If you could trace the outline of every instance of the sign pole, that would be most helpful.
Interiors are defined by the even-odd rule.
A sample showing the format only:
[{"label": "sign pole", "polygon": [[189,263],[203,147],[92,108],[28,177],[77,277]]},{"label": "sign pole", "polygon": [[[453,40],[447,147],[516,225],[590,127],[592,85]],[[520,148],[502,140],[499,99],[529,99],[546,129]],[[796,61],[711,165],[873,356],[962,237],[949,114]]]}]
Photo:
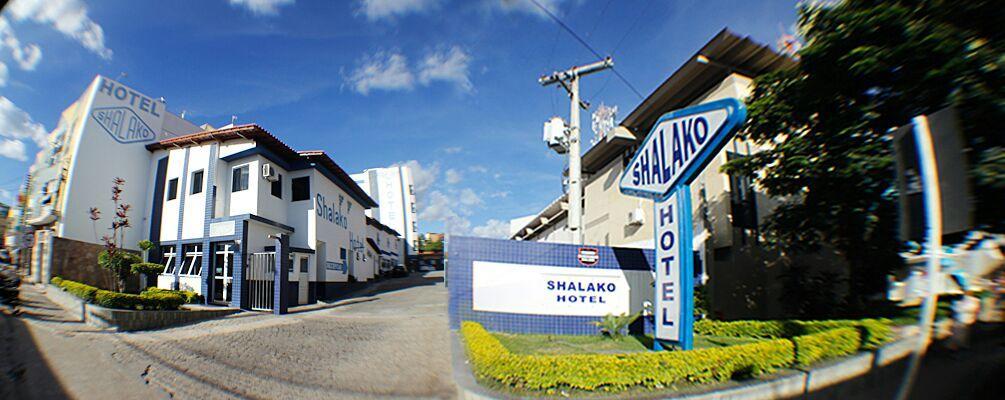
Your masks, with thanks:
[{"label": "sign pole", "polygon": [[678,339],[679,344],[683,350],[691,350],[693,346],[693,321],[694,317],[693,306],[693,295],[694,291],[693,274],[694,263],[693,248],[693,234],[690,183],[678,184],[676,191],[676,196],[678,200],[678,229],[680,233],[679,257],[680,261],[679,275],[681,303],[680,312],[678,319],[681,323]]}]

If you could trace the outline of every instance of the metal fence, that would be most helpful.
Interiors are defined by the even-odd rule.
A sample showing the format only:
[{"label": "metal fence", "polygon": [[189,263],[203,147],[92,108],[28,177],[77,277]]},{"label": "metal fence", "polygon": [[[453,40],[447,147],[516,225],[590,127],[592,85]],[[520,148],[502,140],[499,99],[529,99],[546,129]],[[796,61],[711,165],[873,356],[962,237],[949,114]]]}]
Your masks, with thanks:
[{"label": "metal fence", "polygon": [[247,268],[247,280],[249,299],[249,305],[251,310],[264,311],[271,311],[273,307],[275,264],[275,252],[252,253]]}]

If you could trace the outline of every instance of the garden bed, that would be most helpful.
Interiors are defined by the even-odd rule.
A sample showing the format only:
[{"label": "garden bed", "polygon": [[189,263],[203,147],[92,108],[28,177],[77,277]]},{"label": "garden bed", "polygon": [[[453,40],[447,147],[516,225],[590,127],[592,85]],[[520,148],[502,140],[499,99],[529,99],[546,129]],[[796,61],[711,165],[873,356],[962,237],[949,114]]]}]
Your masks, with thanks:
[{"label": "garden bed", "polygon": [[695,325],[696,336],[703,339],[704,347],[689,351],[646,351],[645,337],[625,337],[619,343],[602,345],[598,352],[576,351],[604,339],[598,336],[575,339],[545,335],[517,335],[488,333],[480,324],[469,321],[462,323],[461,334],[474,376],[489,387],[521,395],[551,395],[563,393],[643,393],[699,384],[722,383],[737,379],[748,379],[792,368],[803,369],[821,361],[848,356],[862,350],[874,350],[891,339],[889,320],[843,320],[839,321],[747,321],[725,322],[701,321]]},{"label": "garden bed", "polygon": [[182,307],[187,303],[201,303],[201,296],[191,292],[152,289],[139,294],[130,294],[107,291],[77,282],[55,278],[46,291],[47,297],[73,315],[80,321],[96,327],[113,329],[119,331],[130,331],[156,329],[226,316],[241,311],[234,308],[212,308],[193,310]]}]

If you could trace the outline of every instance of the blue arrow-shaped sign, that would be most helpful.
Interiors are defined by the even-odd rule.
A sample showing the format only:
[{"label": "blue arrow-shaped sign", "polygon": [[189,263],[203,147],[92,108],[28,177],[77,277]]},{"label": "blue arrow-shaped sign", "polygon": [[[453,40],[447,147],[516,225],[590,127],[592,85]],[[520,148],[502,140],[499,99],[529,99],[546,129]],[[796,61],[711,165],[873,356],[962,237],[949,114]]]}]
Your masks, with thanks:
[{"label": "blue arrow-shaped sign", "polygon": [[746,119],[746,107],[739,100],[728,98],[670,112],[663,115],[653,127],[622,176],[620,186],[622,193],[634,196],[661,199],[667,196],[672,188],[676,185],[690,182],[721,149]]}]

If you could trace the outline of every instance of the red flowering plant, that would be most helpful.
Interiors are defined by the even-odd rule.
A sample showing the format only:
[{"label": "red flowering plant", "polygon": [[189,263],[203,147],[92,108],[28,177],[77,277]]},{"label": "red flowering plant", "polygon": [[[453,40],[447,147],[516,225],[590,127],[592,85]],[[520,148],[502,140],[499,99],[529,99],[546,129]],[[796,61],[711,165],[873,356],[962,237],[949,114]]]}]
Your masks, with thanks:
[{"label": "red flowering plant", "polygon": [[[124,240],[125,230],[131,226],[128,215],[131,206],[121,202],[121,196],[125,182],[122,178],[115,177],[113,181],[111,198],[115,211],[111,224],[111,234],[105,235],[101,238],[105,248],[98,256],[99,265],[111,271],[116,279],[116,290],[120,292],[124,291],[126,280],[131,272],[132,264],[141,262],[140,258],[135,254],[126,250],[121,247]],[[101,212],[96,207],[92,207],[89,211],[91,221],[101,220]]]}]

